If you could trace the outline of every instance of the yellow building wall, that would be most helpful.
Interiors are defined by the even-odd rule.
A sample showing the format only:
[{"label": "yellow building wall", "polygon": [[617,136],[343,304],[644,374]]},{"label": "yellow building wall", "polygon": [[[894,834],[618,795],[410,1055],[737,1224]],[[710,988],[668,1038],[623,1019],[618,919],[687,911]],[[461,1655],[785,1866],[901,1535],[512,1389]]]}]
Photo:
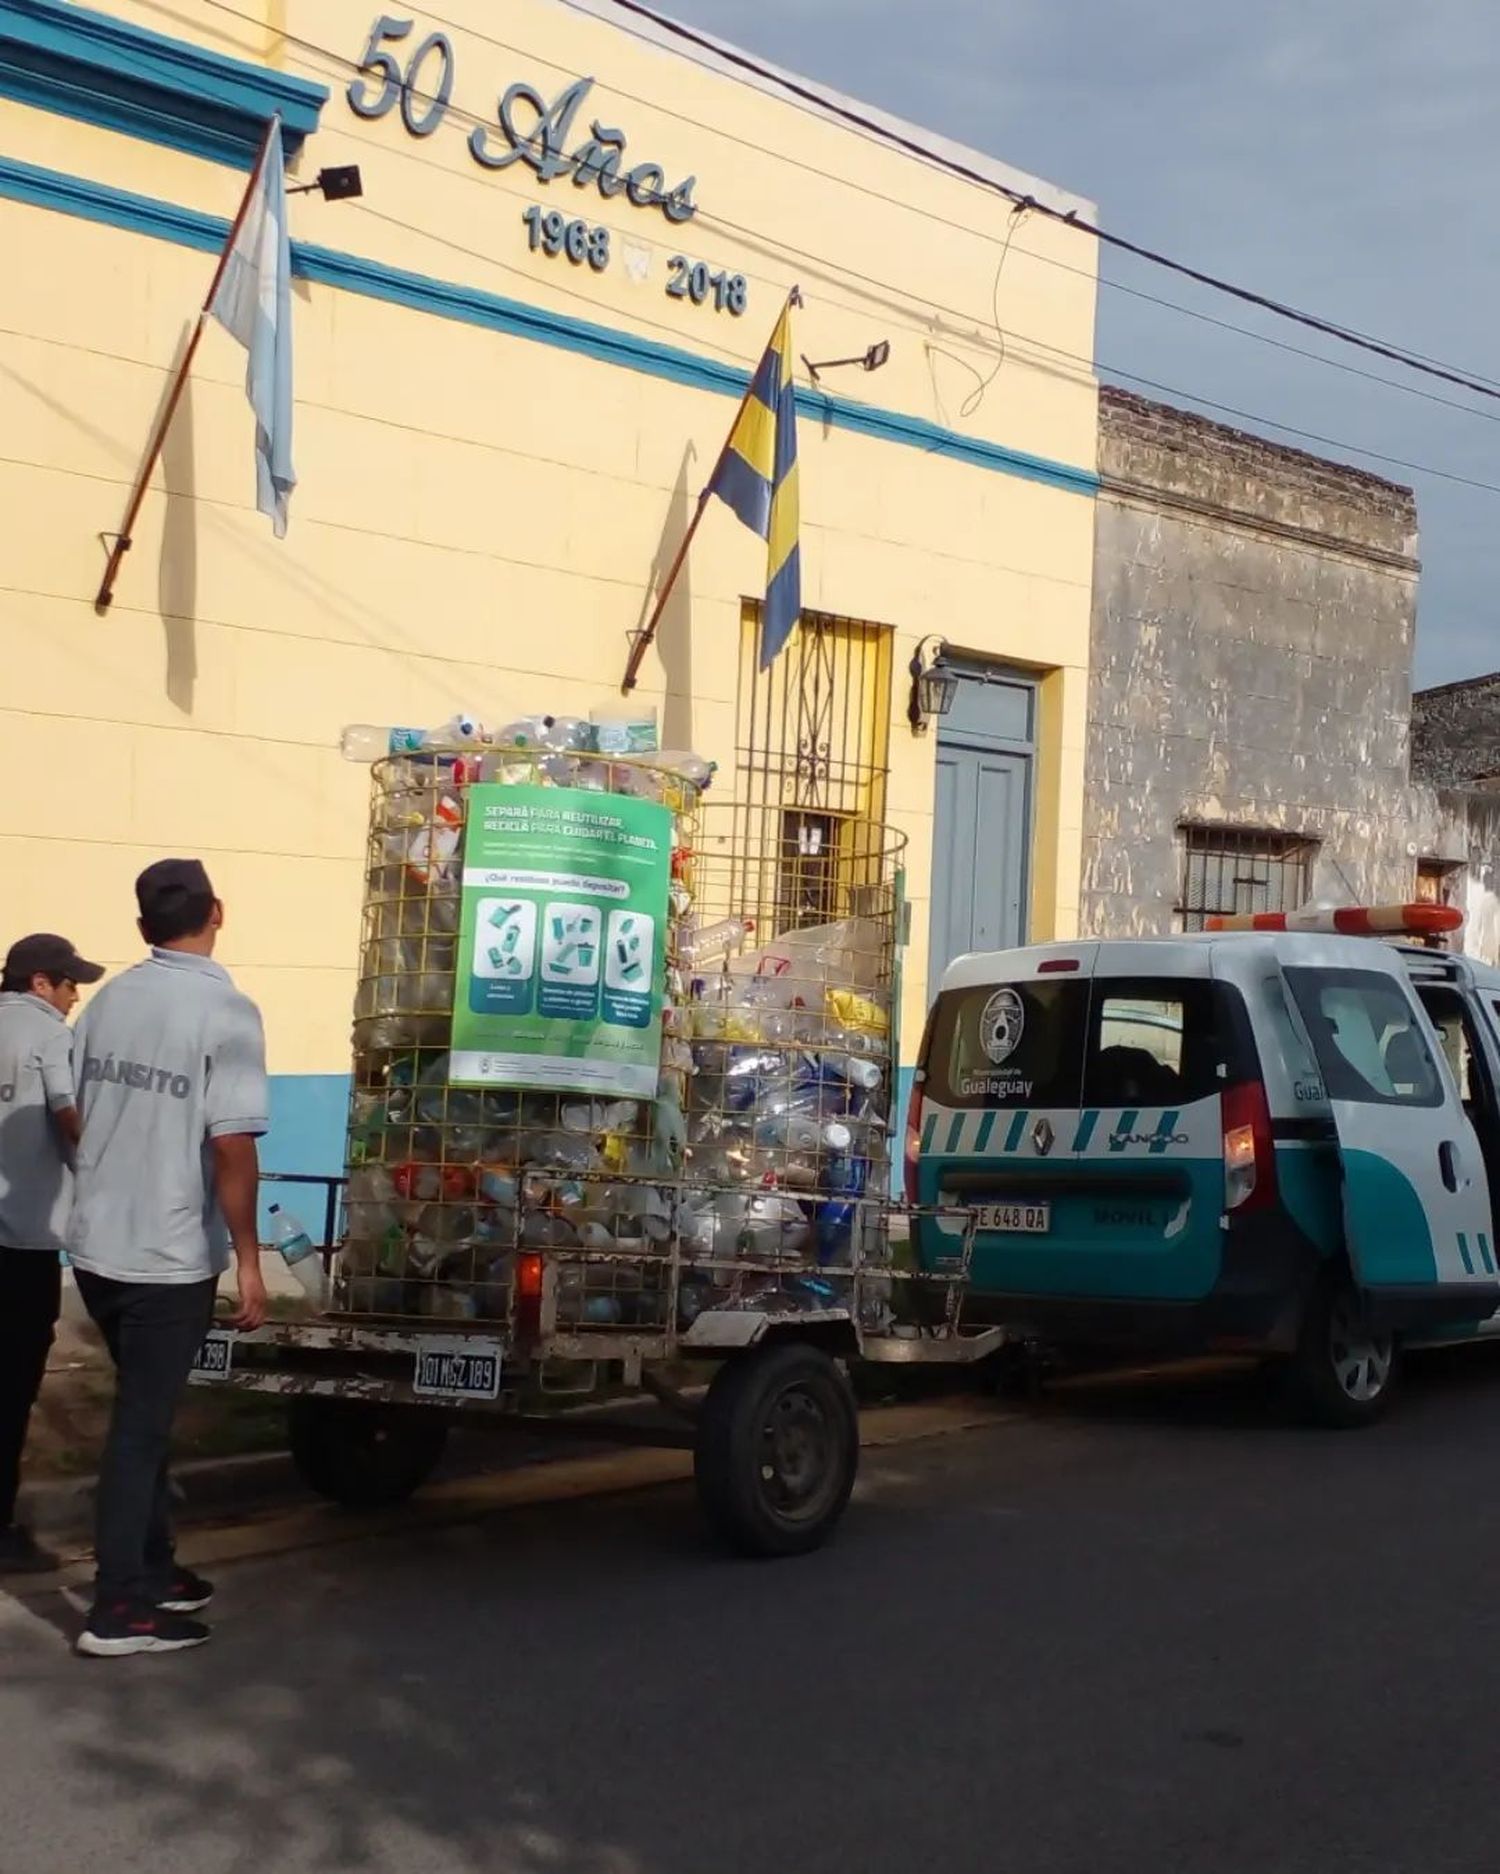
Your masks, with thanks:
[{"label": "yellow building wall", "polygon": [[[326,1077],[346,1070],[367,780],[335,748],[343,722],[432,722],[463,706],[492,722],[535,709],[581,713],[616,699],[629,642],[733,418],[732,398],[573,350],[304,280],[295,288],[296,490],[284,542],[257,513],[243,352],[210,326],[105,618],[92,608],[103,560],[179,348],[207,290],[212,254],[6,197],[1,189],[0,434],[1,721],[11,782],[0,801],[7,935],[55,927],[116,968],[137,955],[130,884],[140,866],[168,851],[201,853],[229,907],[221,957],[265,1010],[275,1074]],[[750,370],[791,285],[803,288],[795,344],[809,358],[845,357],[887,338],[891,362],[877,374],[829,373],[831,394],[1088,474],[1094,469],[1093,241],[856,130],[549,0],[516,0],[500,17],[476,0],[448,0],[456,79],[447,122],[428,139],[354,115],[344,95],[371,25],[367,0],[243,0],[266,24],[122,0],[120,18],[329,84],[331,94],[295,171],[357,161],[366,192],[359,202],[290,201],[293,239],[538,308]],[[907,729],[905,664],[930,631],[1041,677],[1031,911],[1034,936],[1071,933],[1077,913],[1093,513],[1089,492],[803,418],[800,439],[804,606],[893,628],[890,816],[909,837],[914,938],[905,963],[908,1053],[924,1014],[935,739]],[[764,547],[717,504],[705,516],[662,647],[645,660],[639,696],[660,706],[671,732],[734,771],[741,601],[764,588]],[[569,147],[595,115],[626,130],[630,156],[697,179],[698,217],[685,225],[527,169],[481,170],[465,141],[507,83],[525,78],[548,97],[583,72],[597,77]],[[0,102],[0,156],[226,219],[245,185],[235,168],[17,103]],[[535,203],[611,228],[612,262],[601,274],[529,251],[522,212]],[[677,253],[746,275],[750,307],[742,319],[666,296],[669,259]],[[419,15],[402,59],[433,23]]]}]

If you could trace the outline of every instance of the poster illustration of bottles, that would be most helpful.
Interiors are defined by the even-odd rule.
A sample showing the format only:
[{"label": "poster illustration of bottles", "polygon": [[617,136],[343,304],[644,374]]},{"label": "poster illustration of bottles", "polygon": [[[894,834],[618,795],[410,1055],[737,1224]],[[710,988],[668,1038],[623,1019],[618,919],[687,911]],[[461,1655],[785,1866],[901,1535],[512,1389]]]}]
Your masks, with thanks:
[{"label": "poster illustration of bottles", "polygon": [[478,783],[469,789],[463,860],[460,934],[449,1077],[456,1086],[524,1085],[621,1097],[655,1097],[659,1073],[673,815],[660,803],[577,789]]}]

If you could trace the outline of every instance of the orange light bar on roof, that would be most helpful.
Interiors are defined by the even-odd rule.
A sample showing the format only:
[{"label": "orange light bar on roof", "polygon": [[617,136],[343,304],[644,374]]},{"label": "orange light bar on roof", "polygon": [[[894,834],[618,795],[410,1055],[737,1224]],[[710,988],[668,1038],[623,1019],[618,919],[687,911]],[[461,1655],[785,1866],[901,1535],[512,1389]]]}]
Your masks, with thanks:
[{"label": "orange light bar on roof", "polygon": [[1392,906],[1320,908],[1309,907],[1293,911],[1208,916],[1204,929],[1215,932],[1236,931],[1282,932],[1388,936],[1396,935],[1431,936],[1457,931],[1464,922],[1463,913],[1455,906],[1414,903]]}]

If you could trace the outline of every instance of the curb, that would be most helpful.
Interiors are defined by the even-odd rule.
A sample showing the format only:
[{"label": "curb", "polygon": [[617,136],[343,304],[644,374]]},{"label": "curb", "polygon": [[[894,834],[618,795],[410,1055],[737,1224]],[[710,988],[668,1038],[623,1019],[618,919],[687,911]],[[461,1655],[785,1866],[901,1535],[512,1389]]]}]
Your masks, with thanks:
[{"label": "curb", "polygon": [[[172,1476],[177,1515],[184,1521],[252,1507],[304,1493],[288,1451],[274,1451],[195,1460],[173,1467]],[[40,1537],[60,1541],[87,1538],[92,1529],[97,1476],[89,1475],[62,1481],[27,1485],[20,1494],[19,1515]]]},{"label": "curb", "polygon": [[[585,1455],[531,1454],[504,1468],[477,1469],[436,1481],[399,1509],[373,1513],[348,1512],[311,1495],[298,1479],[288,1453],[278,1452],[190,1463],[174,1473],[182,1495],[180,1531],[185,1559],[209,1566],[461,1523],[499,1511],[619,1495],[692,1478],[691,1452],[653,1447],[617,1447]],[[60,1574],[0,1583],[27,1600],[78,1579],[88,1562],[95,1478],[32,1489],[25,1504],[39,1534],[59,1550],[64,1564]],[[969,1399],[875,1408],[861,1415],[861,1447],[869,1451],[1013,1424],[1019,1413]]]}]

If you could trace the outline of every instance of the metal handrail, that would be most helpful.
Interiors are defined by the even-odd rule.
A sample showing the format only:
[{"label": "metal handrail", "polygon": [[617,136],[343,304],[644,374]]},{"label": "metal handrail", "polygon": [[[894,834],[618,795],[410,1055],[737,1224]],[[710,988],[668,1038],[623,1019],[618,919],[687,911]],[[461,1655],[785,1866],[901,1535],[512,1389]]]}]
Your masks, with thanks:
[{"label": "metal handrail", "polygon": [[324,1211],[321,1237],[316,1245],[324,1252],[325,1262],[337,1247],[339,1203],[348,1179],[344,1175],[286,1173],[265,1171],[261,1173],[261,1182],[324,1187]]}]

